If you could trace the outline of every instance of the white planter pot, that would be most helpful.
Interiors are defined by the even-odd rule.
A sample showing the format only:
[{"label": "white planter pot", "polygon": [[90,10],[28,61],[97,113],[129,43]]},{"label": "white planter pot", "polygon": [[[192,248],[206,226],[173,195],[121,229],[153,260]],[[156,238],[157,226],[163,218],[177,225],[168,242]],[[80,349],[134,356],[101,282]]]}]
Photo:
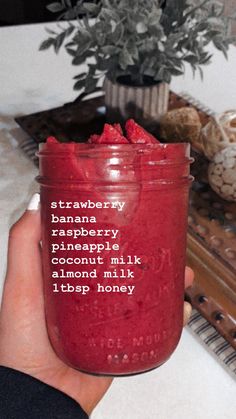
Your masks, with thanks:
[{"label": "white planter pot", "polygon": [[150,122],[158,121],[163,114],[167,112],[169,96],[169,85],[163,82],[155,84],[155,85],[139,87],[126,85],[119,83],[113,83],[106,77],[104,82],[105,102],[107,109],[108,117],[114,119],[119,116],[125,120],[132,117],[142,121]]}]

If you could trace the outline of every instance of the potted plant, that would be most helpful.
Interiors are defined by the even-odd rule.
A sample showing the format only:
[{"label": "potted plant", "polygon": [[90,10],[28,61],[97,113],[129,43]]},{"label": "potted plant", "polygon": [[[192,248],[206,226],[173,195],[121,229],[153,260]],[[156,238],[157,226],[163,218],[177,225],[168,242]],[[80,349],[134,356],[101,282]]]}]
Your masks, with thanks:
[{"label": "potted plant", "polygon": [[105,103],[110,110],[117,111],[125,118],[131,115],[139,119],[147,118],[156,119],[166,112],[168,105],[169,84],[172,76],[183,75],[186,63],[190,64],[194,72],[198,69],[203,76],[202,67],[210,62],[211,56],[206,46],[211,42],[226,56],[228,47],[235,39],[230,36],[230,24],[231,18],[224,15],[224,5],[218,1],[212,0],[103,0],[97,2],[84,2],[80,0],[72,4],[71,0],[63,0],[49,4],[48,9],[54,12],[60,12],[59,18],[68,21],[63,28],[58,25],[58,32],[49,29],[50,37],[41,43],[40,51],[53,46],[56,54],[64,43],[67,52],[72,56],[72,65],[78,65],[87,62],[87,71],[76,75],[74,88],[89,93],[95,90],[99,84],[100,79],[105,77],[104,87],[105,93]]}]

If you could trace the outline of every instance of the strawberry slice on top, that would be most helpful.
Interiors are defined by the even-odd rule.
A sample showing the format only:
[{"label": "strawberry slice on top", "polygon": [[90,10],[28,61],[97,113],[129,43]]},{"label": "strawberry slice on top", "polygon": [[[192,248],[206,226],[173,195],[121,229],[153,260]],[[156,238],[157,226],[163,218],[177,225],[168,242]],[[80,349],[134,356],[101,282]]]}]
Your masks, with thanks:
[{"label": "strawberry slice on top", "polygon": [[89,142],[97,144],[127,144],[128,140],[122,135],[122,131],[120,126],[119,124],[115,124],[115,126],[106,123],[104,126],[103,132],[100,136],[94,135],[90,136]]},{"label": "strawberry slice on top", "polygon": [[120,123],[114,123],[113,126],[123,137],[123,131],[121,126]]},{"label": "strawberry slice on top", "polygon": [[160,142],[153,136],[153,135],[149,133],[142,127],[136,123],[133,119],[129,119],[126,123],[125,127],[126,131],[126,135],[129,142],[135,144],[155,144]]},{"label": "strawberry slice on top", "polygon": [[97,143],[100,137],[100,135],[94,134],[92,134],[89,138],[87,142],[91,144],[92,143]]}]

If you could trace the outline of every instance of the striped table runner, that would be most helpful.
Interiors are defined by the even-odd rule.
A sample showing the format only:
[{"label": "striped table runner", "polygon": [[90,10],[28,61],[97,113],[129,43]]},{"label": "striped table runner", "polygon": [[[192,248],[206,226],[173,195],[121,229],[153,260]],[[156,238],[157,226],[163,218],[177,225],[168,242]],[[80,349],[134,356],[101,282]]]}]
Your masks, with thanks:
[{"label": "striped table runner", "polygon": [[214,356],[218,358],[222,364],[234,374],[236,375],[236,351],[218,332],[197,310],[193,309],[191,317],[187,327],[191,330],[196,337],[207,347]]},{"label": "striped table runner", "polygon": [[38,151],[38,146],[33,139],[29,138],[26,138],[25,140],[21,142],[19,146],[28,157],[37,165],[38,159],[36,156],[36,152]]}]

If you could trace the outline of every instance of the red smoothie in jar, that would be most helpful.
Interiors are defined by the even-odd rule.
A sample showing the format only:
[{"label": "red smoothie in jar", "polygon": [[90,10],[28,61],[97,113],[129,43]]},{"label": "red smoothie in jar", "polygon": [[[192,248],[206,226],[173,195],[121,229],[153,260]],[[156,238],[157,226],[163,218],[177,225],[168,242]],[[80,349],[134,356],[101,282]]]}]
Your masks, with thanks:
[{"label": "red smoothie in jar", "polygon": [[189,179],[189,144],[119,144],[115,145],[97,144],[60,143],[49,140],[39,151],[40,165],[41,205],[43,232],[42,242],[46,317],[49,336],[54,349],[60,358],[73,367],[89,373],[105,375],[126,375],[144,372],[159,366],[168,359],[176,347],[181,336],[183,317],[184,279]]}]

